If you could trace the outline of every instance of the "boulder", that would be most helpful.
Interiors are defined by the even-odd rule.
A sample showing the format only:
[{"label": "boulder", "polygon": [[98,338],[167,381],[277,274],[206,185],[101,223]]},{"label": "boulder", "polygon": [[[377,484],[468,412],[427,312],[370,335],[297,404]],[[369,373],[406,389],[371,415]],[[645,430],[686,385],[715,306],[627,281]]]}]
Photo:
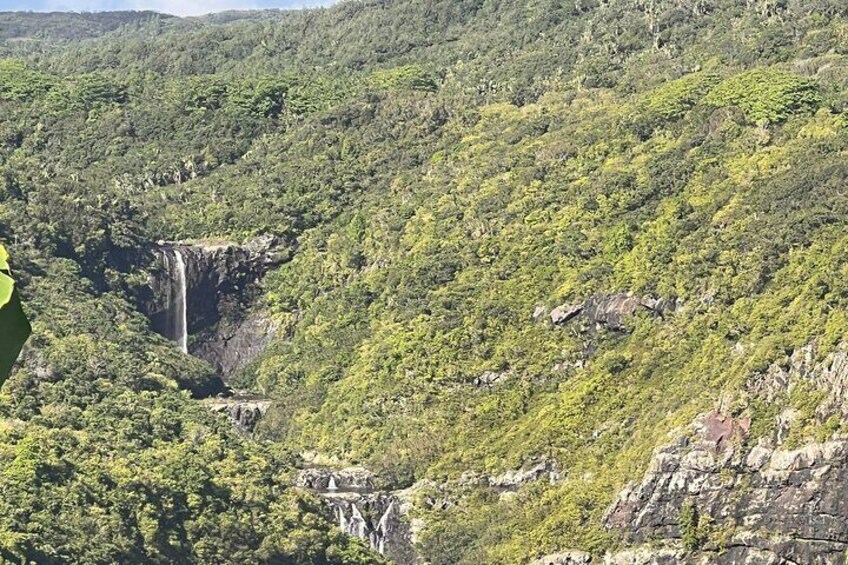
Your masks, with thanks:
[{"label": "boulder", "polygon": [[563,325],[577,316],[583,311],[583,303],[577,304],[562,305],[553,309],[550,314],[551,322],[556,325]]},{"label": "boulder", "polygon": [[653,315],[663,318],[675,308],[674,304],[662,298],[658,299],[650,296],[638,297],[629,293],[612,293],[610,294],[599,294],[582,301],[559,306],[551,311],[550,318],[553,325],[564,325],[581,315],[592,325],[609,329],[615,331],[627,331],[626,320],[640,311],[646,311]]}]

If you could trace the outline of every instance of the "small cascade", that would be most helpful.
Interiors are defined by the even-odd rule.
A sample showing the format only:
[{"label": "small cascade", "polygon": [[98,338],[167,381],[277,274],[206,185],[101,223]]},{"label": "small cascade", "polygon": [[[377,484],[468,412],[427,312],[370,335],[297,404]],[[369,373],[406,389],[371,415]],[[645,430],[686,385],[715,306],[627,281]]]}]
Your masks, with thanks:
[{"label": "small cascade", "polygon": [[381,554],[385,555],[386,549],[386,540],[390,532],[390,522],[395,505],[395,502],[392,500],[381,517],[374,532],[372,533],[371,546]]},{"label": "small cascade", "polygon": [[348,525],[347,532],[349,535],[357,537],[364,540],[368,539],[367,532],[367,524],[365,519],[355,504],[351,504],[351,517]]},{"label": "small cascade", "polygon": [[332,509],[338,528],[347,535],[359,538],[390,561],[399,565],[412,565],[419,562],[414,546],[411,526],[405,514],[404,500],[408,500],[406,492],[402,490],[393,491],[379,490],[376,486],[378,479],[370,470],[360,467],[351,467],[336,469],[315,466],[301,470],[294,483],[298,487],[309,490],[321,497]]},{"label": "small cascade", "polygon": [[343,506],[338,506],[337,510],[339,522],[339,527],[341,531],[347,533],[347,521],[345,517],[344,510]]},{"label": "small cascade", "polygon": [[362,513],[356,503],[349,503],[350,519],[345,518],[345,505],[339,505],[336,512],[340,529],[347,534],[361,539],[368,542],[371,548],[384,555],[386,554],[386,542],[392,530],[390,522],[394,517],[395,504],[392,500],[382,514],[375,527]]},{"label": "small cascade", "polygon": [[384,535],[388,532],[389,528],[389,522],[395,503],[394,501],[391,501],[379,521],[377,526],[377,530],[380,534]]}]

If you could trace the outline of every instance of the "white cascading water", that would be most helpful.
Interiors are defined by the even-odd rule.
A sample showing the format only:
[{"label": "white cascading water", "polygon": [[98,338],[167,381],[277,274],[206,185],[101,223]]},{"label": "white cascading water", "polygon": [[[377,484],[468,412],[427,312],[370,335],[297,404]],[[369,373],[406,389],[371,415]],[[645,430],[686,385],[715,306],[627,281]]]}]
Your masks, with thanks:
[{"label": "white cascading water", "polygon": [[364,540],[368,540],[367,531],[367,525],[363,516],[355,504],[351,504],[351,517],[348,523],[348,534]]},{"label": "white cascading water", "polygon": [[359,538],[369,543],[370,547],[385,556],[387,541],[392,532],[391,522],[395,509],[395,501],[392,500],[381,516],[373,530],[355,503],[351,503],[349,508],[350,512],[349,519],[345,514],[345,503],[336,507],[336,516],[340,530],[348,535]]},{"label": "white cascading water", "polygon": [[188,353],[187,342],[187,276],[185,259],[180,250],[174,247],[161,249],[161,255],[164,268],[167,275],[168,285],[164,297],[164,305],[165,319],[161,328],[163,335],[175,341],[183,352]]},{"label": "white cascading water", "polygon": [[390,522],[394,508],[394,501],[391,501],[379,521],[375,532],[374,533],[374,540],[372,540],[372,548],[376,549],[379,553],[384,555],[386,548],[385,546],[387,537],[388,537],[390,528]]},{"label": "white cascading water", "polygon": [[329,491],[337,491],[338,487],[335,480],[335,477],[331,476],[330,477],[327,489]]},{"label": "white cascading water", "polygon": [[[166,330],[165,336],[173,338],[170,334],[172,324],[171,317],[173,290],[172,285],[170,285],[164,296],[164,310],[167,316],[165,331]],[[170,256],[167,250],[162,250],[161,254],[164,267],[168,277],[172,278],[172,270]]]},{"label": "white cascading water", "polygon": [[389,520],[391,519],[391,515],[394,508],[394,501],[391,501],[383,514],[380,519],[377,526],[377,532],[384,536],[388,533],[389,529]]},{"label": "white cascading water", "polygon": [[339,526],[342,532],[346,533],[348,532],[347,525],[347,520],[346,520],[343,507],[339,506],[338,509]]},{"label": "white cascading water", "polygon": [[179,249],[174,248],[174,252],[176,265],[175,276],[179,291],[176,302],[176,321],[175,326],[177,342],[180,348],[184,353],[188,353],[187,340],[187,280],[186,265],[182,254]]}]

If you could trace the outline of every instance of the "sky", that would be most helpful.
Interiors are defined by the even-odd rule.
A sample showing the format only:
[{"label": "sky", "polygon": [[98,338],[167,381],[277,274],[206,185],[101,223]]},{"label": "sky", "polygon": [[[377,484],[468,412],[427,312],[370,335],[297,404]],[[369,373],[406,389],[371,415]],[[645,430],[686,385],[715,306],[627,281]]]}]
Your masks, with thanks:
[{"label": "sky", "polygon": [[331,4],[326,0],[0,0],[0,11],[90,11],[127,10],[150,10],[182,16],[189,16],[229,10],[275,8],[297,8]]}]

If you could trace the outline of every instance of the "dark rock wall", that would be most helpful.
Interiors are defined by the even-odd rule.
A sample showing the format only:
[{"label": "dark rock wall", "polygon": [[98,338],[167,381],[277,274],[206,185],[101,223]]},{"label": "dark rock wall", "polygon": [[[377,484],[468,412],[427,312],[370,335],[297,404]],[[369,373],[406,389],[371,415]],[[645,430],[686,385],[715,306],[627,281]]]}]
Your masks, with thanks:
[{"label": "dark rock wall", "polygon": [[196,356],[212,364],[221,375],[229,375],[253,361],[269,346],[279,325],[261,312],[249,312],[244,317],[226,318],[199,335],[192,352]]},{"label": "dark rock wall", "polygon": [[[247,313],[260,291],[259,282],[268,269],[286,259],[286,250],[281,251],[273,238],[261,238],[241,246],[233,244],[193,245],[178,243],[162,243],[162,249],[178,248],[185,261],[187,290],[186,303],[190,353],[209,362],[224,376],[243,366],[260,354],[270,342],[276,329],[272,321],[260,313]],[[174,275],[164,266],[166,253],[159,253],[160,261],[159,269],[151,274],[149,294],[142,300],[141,309],[148,317],[154,330],[167,336],[170,324],[167,306],[173,293]]]}]

